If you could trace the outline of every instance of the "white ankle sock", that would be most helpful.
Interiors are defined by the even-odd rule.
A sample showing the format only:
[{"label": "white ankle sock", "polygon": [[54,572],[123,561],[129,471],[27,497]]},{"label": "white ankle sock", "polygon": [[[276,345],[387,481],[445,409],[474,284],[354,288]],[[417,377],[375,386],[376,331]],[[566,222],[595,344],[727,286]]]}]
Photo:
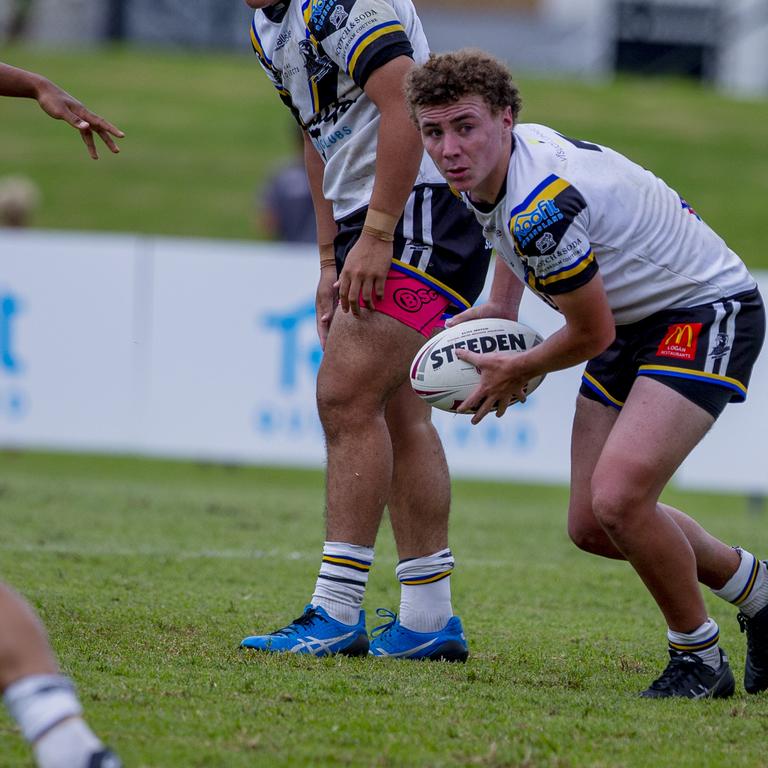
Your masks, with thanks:
[{"label": "white ankle sock", "polygon": [[87,768],[92,754],[102,748],[101,742],[92,732],[86,723],[80,718],[71,718],[55,726],[45,734],[35,743],[34,748],[35,755],[39,768]]},{"label": "white ankle sock", "polygon": [[716,670],[720,668],[719,633],[719,627],[713,619],[709,618],[700,627],[690,633],[680,633],[669,629],[667,634],[670,649],[676,651],[699,656],[704,663]]},{"label": "white ankle sock", "polygon": [[77,698],[73,683],[66,677],[59,675],[31,675],[16,681],[7,688],[3,697],[11,715],[19,725],[26,740],[34,745],[35,754],[40,768],[86,768],[90,755],[100,747],[101,743],[81,718],[82,708]]},{"label": "white ankle sock", "polygon": [[401,597],[399,620],[402,626],[417,632],[435,632],[443,629],[453,614],[451,599],[450,577],[454,566],[454,560],[450,549],[445,549],[431,555],[401,561],[396,568],[396,574],[401,584]]},{"label": "white ankle sock", "polygon": [[326,541],[323,550],[323,557],[311,603],[324,608],[331,617],[345,624],[353,625],[358,622],[369,573],[374,557],[373,548],[342,542],[334,542]]},{"label": "white ankle sock", "polygon": [[752,617],[768,604],[768,570],[765,563],[758,560],[749,552],[740,548],[735,547],[741,558],[739,567],[726,584],[719,590],[712,590],[713,594],[738,606],[745,615]]}]

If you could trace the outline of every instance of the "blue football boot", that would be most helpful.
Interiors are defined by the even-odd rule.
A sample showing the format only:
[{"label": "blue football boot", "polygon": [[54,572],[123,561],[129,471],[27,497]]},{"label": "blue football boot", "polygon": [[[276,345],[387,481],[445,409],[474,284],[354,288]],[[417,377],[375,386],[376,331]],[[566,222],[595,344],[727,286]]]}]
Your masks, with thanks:
[{"label": "blue football boot", "polygon": [[278,653],[300,653],[321,656],[340,654],[350,656],[362,656],[368,654],[369,642],[365,626],[365,613],[361,610],[359,619],[356,625],[348,625],[334,619],[321,607],[308,604],[302,615],[287,626],[267,635],[257,635],[246,637],[241,643],[239,647]]},{"label": "blue football boot", "polygon": [[376,611],[380,617],[389,619],[388,622],[374,629],[371,633],[370,655],[381,657],[454,661],[466,662],[468,656],[468,646],[459,617],[455,616],[451,617],[443,629],[436,632],[416,632],[402,626],[394,612],[381,608]]}]

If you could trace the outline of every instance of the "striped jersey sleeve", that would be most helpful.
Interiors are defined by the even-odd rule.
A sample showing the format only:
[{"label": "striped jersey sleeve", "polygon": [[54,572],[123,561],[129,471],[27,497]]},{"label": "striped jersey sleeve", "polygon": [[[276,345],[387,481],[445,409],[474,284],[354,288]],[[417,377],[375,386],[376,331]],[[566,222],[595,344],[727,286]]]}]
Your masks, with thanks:
[{"label": "striped jersey sleeve", "polygon": [[319,0],[314,3],[308,26],[309,30],[328,56],[363,89],[373,71],[402,55],[413,58],[414,52],[403,22],[397,15],[394,8],[385,0]]},{"label": "striped jersey sleeve", "polygon": [[550,175],[535,188],[524,201],[509,213],[509,230],[516,252],[526,266],[526,279],[531,288],[542,294],[557,295],[572,291],[588,283],[597,272],[598,266],[586,230],[587,204],[580,191],[566,180],[555,175]]}]

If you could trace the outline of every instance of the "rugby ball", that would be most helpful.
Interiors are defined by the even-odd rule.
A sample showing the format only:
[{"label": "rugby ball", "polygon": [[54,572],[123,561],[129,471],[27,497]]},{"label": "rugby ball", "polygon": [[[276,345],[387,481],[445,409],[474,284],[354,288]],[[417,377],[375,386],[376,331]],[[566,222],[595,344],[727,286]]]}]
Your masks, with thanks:
[{"label": "rugby ball", "polygon": [[[416,393],[433,407],[454,413],[458,407],[469,395],[480,381],[480,370],[455,356],[455,350],[461,348],[482,354],[498,352],[512,354],[527,351],[543,341],[543,337],[527,325],[507,319],[483,318],[465,322],[444,330],[430,339],[417,353],[411,366],[410,379],[412,387]],[[526,395],[531,394],[540,384],[545,376],[538,376],[529,381],[526,387]]]}]

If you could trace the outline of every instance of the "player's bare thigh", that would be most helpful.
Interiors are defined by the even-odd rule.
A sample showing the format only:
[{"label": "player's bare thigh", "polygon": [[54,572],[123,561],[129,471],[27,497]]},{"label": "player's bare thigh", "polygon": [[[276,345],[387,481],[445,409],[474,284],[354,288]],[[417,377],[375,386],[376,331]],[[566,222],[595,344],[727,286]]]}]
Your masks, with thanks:
[{"label": "player's bare thigh", "polygon": [[592,476],[606,441],[619,415],[619,410],[579,395],[577,399],[571,438],[571,477],[568,516],[568,532],[570,537],[577,546],[588,551],[606,555],[614,549],[593,513],[591,488]]},{"label": "player's bare thigh", "polygon": [[643,376],[636,379],[629,396],[606,441],[592,476],[592,491],[593,505],[599,499],[602,506],[629,514],[633,509],[642,507],[650,500],[656,501],[664,487],[682,462],[709,430],[714,422],[714,417],[704,409],[662,382]]},{"label": "player's bare thigh", "polygon": [[420,333],[388,315],[363,309],[360,317],[355,317],[350,313],[344,313],[337,309],[330,330],[318,378],[318,397],[321,403],[358,403],[377,408],[381,407],[407,379],[411,361],[425,339]]}]

